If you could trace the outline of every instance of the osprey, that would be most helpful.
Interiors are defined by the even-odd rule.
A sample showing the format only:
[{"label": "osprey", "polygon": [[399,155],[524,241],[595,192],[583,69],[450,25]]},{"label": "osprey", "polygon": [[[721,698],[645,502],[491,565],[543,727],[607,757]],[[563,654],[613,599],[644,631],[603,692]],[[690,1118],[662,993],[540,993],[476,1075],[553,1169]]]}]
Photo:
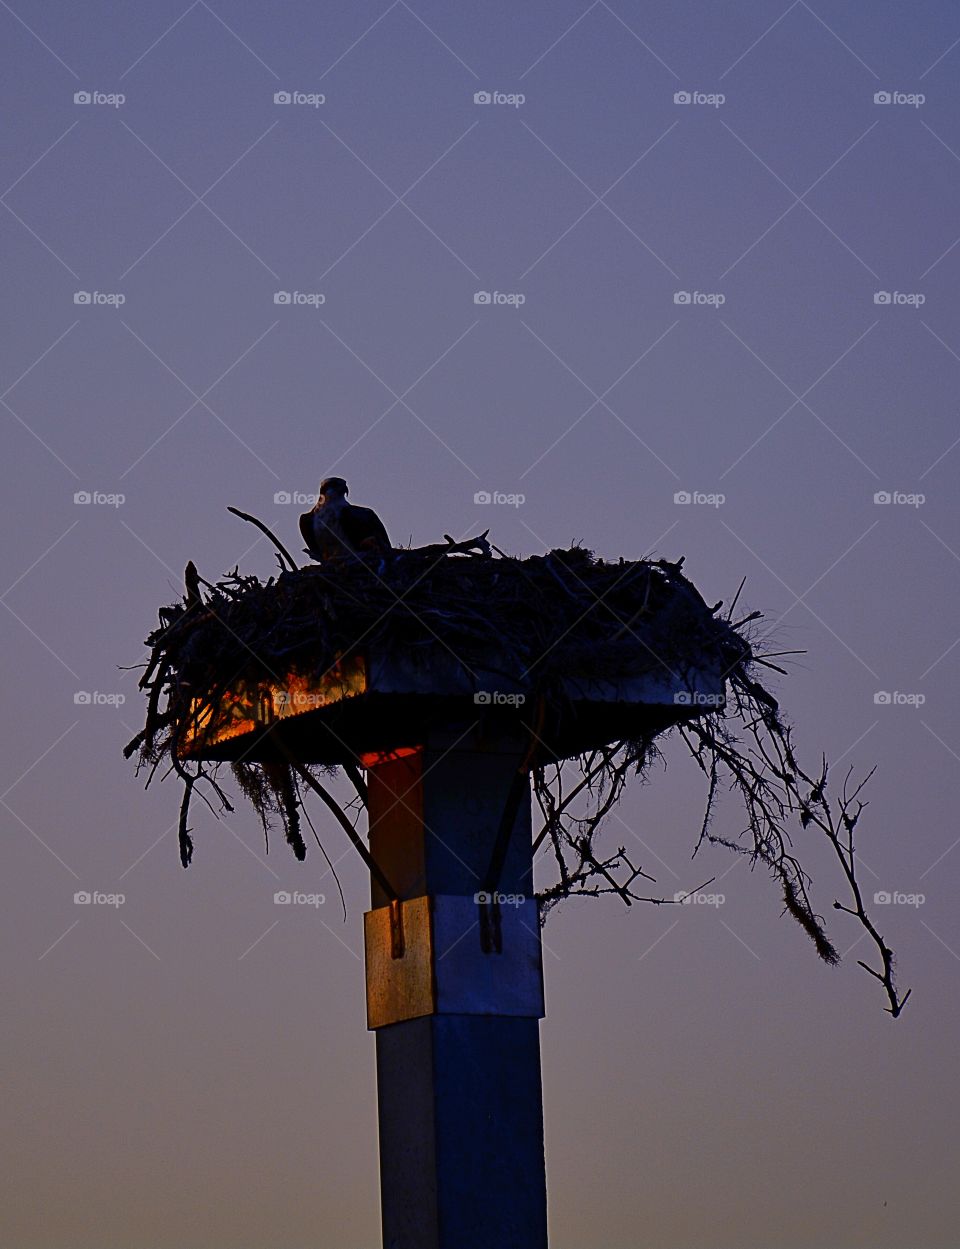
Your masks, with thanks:
[{"label": "osprey", "polygon": [[321,482],[316,503],[311,511],[300,515],[299,524],[308,552],[313,558],[323,562],[346,557],[356,558],[371,553],[383,558],[392,549],[385,527],[372,509],[352,505],[347,501],[348,487],[344,478],[330,477]]}]

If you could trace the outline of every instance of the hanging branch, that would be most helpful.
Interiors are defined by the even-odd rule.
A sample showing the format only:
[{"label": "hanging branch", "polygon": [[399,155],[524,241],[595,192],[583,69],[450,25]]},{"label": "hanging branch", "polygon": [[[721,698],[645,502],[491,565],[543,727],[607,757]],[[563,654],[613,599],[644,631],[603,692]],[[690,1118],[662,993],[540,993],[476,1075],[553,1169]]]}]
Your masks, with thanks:
[{"label": "hanging branch", "polygon": [[189,867],[193,854],[194,847],[188,826],[188,819],[190,802],[194,781],[193,777],[186,775],[184,779],[184,789],[181,803],[178,828],[178,838],[180,858],[183,868]]},{"label": "hanging branch", "polygon": [[[339,893],[344,922],[347,920],[347,908],[341,882],[334,863],[330,858],[313,824],[298,788],[298,798],[303,810],[303,814],[312,833],[334,879]],[[294,784],[299,784],[296,777]]]},{"label": "hanging branch", "polygon": [[[533,844],[536,850],[546,837],[550,837],[560,872],[560,882],[538,893],[542,920],[558,902],[572,895],[591,896],[614,892],[629,907],[635,900],[666,904],[669,899],[635,894],[630,887],[638,877],[655,883],[654,878],[632,864],[622,846],[609,858],[600,857],[595,848],[595,840],[607,815],[619,801],[629,775],[643,769],[657,752],[650,744],[618,743],[575,759],[582,778],[567,794],[563,794],[561,766],[555,764],[550,774],[545,768],[534,769],[534,793],[546,819]],[[583,816],[572,816],[573,801],[587,793],[594,804]],[[625,870],[629,873],[622,881],[614,874]]]},{"label": "hanging branch", "polygon": [[559,798],[555,803],[552,799],[552,792],[541,774],[538,778],[538,784],[545,792],[545,796],[549,796],[549,816],[534,840],[532,849],[534,856],[547,835],[552,835],[558,831],[558,821],[576,797],[606,770],[610,767],[617,753],[623,747],[621,742],[596,752],[600,755],[599,763],[587,763],[582,779],[568,795]]},{"label": "hanging branch", "polygon": [[852,908],[834,900],[834,908],[854,917],[865,929],[876,946],[881,959],[881,972],[858,960],[860,966],[883,985],[890,1004],[886,1009],[895,1018],[901,1013],[911,993],[911,989],[901,996],[895,982],[895,956],[872,922],[865,909],[860,886],[856,876],[854,833],[862,812],[868,804],[860,800],[859,796],[875,769],[850,790],[852,767],[847,771],[836,814],[825,797],[828,768],[824,759],[819,780],[814,784],[801,770],[797,773],[812,786],[802,818],[821,829],[834,850],[846,878],[854,903]]},{"label": "hanging branch", "polygon": [[396,901],[400,896],[391,884],[380,866],[375,860],[336,800],[322,784],[298,761],[281,744],[281,748],[287,756],[291,766],[303,782],[317,793],[334,815],[346,833],[351,843],[360,855],[371,874],[378,883],[390,901]]},{"label": "hanging branch", "polygon": [[[858,879],[853,835],[866,804],[859,798],[873,771],[853,787],[849,770],[839,799],[833,805],[827,794],[828,771],[825,759],[818,777],[812,778],[797,762],[790,730],[780,719],[774,699],[757,683],[738,672],[732,679],[733,711],[720,710],[689,720],[677,731],[709,783],[704,814],[694,856],[705,841],[762,863],[781,887],[785,910],[801,925],[828,966],[841,960],[808,893],[812,882],[793,850],[788,824],[796,819],[801,829],[817,827],[832,846],[851,894],[852,906],[835,901],[834,908],[857,919],[878,949],[880,970],[858,959],[858,964],[884,986],[892,1017],[900,1015],[912,991],[901,994],[896,984],[894,956],[867,913]],[[605,816],[613,809],[630,774],[647,771],[656,749],[621,743],[575,760],[582,778],[567,794],[563,792],[560,767],[534,771],[534,793],[546,820],[534,842],[536,848],[549,836],[559,868],[559,881],[538,893],[543,913],[567,897],[617,893],[625,903],[643,901],[661,905],[676,900],[639,895],[630,888],[639,875],[652,880],[633,866],[622,847],[608,858],[596,852],[596,839]],[[747,817],[745,842],[712,831],[712,820],[722,777],[740,795]],[[573,817],[573,801],[588,794],[591,800],[585,812]],[[738,740],[733,724],[745,732],[749,746]]]},{"label": "hanging branch", "polygon": [[840,864],[853,901],[852,907],[835,900],[833,907],[857,919],[876,946],[882,963],[880,972],[858,959],[858,964],[883,985],[889,1001],[888,1012],[895,1018],[901,1013],[912,991],[901,994],[896,984],[894,956],[866,912],[858,877],[853,833],[867,804],[858,798],[872,776],[874,768],[850,791],[852,769],[848,770],[843,789],[835,804],[827,795],[828,766],[824,757],[818,778],[814,779],[797,763],[790,730],[780,719],[756,706],[752,692],[741,692],[737,713],[747,721],[747,732],[753,743],[753,753],[744,752],[723,724],[709,717],[689,723],[682,732],[701,768],[706,754],[711,768],[722,767],[743,799],[754,844],[745,846],[710,833],[705,824],[701,837],[763,862],[782,885],[786,910],[808,931],[824,961],[835,965],[841,959],[825,933],[822,917],[814,913],[808,893],[810,879],[791,850],[786,822],[795,817],[803,830],[812,825],[822,831]]}]

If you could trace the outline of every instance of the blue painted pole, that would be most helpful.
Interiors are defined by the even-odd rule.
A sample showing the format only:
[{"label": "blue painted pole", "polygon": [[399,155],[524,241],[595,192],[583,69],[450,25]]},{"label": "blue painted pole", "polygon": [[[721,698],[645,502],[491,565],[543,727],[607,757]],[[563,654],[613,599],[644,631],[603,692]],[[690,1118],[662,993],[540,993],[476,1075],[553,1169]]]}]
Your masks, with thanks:
[{"label": "blue painted pole", "polygon": [[369,1023],[376,1033],[383,1245],[389,1249],[545,1249],[547,1242],[539,1024],[543,1006],[539,929],[532,893],[530,802],[522,802],[512,829],[494,903],[476,898],[487,871],[510,786],[524,745],[518,742],[471,743],[450,749],[438,741],[402,758],[376,764],[368,769],[371,851],[403,901],[393,907],[374,882],[371,911],[365,918]]}]

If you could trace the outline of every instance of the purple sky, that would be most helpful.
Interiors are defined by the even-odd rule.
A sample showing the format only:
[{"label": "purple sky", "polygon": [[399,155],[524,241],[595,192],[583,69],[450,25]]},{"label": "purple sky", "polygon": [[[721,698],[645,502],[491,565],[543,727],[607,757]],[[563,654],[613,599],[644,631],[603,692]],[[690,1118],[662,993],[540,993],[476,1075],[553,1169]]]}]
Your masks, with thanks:
[{"label": "purple sky", "polygon": [[[545,928],[548,1015],[542,1029],[551,1228],[555,1249],[769,1249],[945,1247],[956,1243],[958,981],[960,517],[956,505],[960,400],[960,15],[953,4],[573,1],[450,6],[434,0],[289,5],[0,1],[0,225],[4,552],[0,594],[8,736],[0,768],[4,834],[5,1087],[3,1244],[23,1249],[362,1249],[379,1243],[373,1038],[365,1031],[361,917],[367,898],[363,869],[330,822],[315,814],[344,879],[350,918],[343,925],[319,852],[298,866],[280,841],[267,857],[252,813],[219,822],[196,808],[194,867],[183,873],[176,852],[177,787],[140,788],[119,752],[143,719],[133,672],[158,606],[178,596],[188,557],[211,579],[236,565],[265,576],[275,569],[269,544],[225,511],[228,503],[260,515],[294,546],[298,506],[273,502],[335,472],[350,480],[353,501],[376,506],[398,544],[490,529],[497,546],[524,555],[578,540],[605,556],[678,556],[711,603],[747,579],[742,602],[764,611],[779,647],[807,650],[777,686],[810,766],[824,749],[840,770],[878,765],[860,838],[865,889],[918,898],[873,909],[915,997],[895,1024],[852,949],[840,970],[825,969],[763,875],[717,850],[690,864],[704,797],[698,774],[672,749],[667,772],[629,793],[610,832],[670,895],[716,872],[722,907],[648,908],[570,902]],[[825,914],[838,892],[829,860],[813,839],[801,843]],[[325,907],[275,909],[279,888],[326,891]],[[75,906],[76,890],[124,894],[123,906]],[[522,506],[474,504],[478,490],[525,496]],[[323,93],[324,103],[274,104],[274,92]],[[682,491],[725,496],[721,505],[673,502]],[[858,939],[855,926],[831,924],[841,952]],[[718,831],[739,831],[737,807],[725,805]],[[477,305],[478,290],[524,299]],[[325,299],[276,304],[278,290]],[[526,99],[474,104],[477,91]],[[74,503],[77,491],[124,500]]]}]

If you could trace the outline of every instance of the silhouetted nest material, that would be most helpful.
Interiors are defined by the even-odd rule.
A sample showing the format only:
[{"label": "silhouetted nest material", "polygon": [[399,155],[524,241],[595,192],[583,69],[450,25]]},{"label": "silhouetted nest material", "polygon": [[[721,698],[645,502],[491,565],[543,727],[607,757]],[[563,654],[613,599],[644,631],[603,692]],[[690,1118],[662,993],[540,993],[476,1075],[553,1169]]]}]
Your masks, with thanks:
[{"label": "silhouetted nest material", "polygon": [[[510,676],[541,686],[560,674],[597,677],[710,666],[732,671],[750,656],[749,646],[735,627],[714,615],[675,563],[646,561],[603,563],[581,548],[521,560],[480,554],[444,557],[400,550],[382,570],[357,560],[328,571],[319,566],[284,572],[266,582],[236,573],[215,585],[203,605],[182,603],[160,610],[160,626],[147,640],[153,660],[145,688],[155,690],[160,673],[169,716],[182,716],[193,691],[215,691],[224,678],[270,679],[290,671],[316,678],[328,671],[346,650],[394,651],[427,668],[441,652],[478,666],[496,652]],[[151,736],[160,725],[156,704],[147,727]]]},{"label": "silhouetted nest material", "polygon": [[[828,799],[826,760],[815,777],[801,770],[776,701],[757,677],[760,667],[784,672],[750,642],[756,612],[732,619],[740,590],[725,613],[706,603],[675,562],[649,560],[605,562],[579,546],[523,559],[492,555],[485,534],[466,542],[395,552],[384,562],[358,560],[300,569],[262,523],[242,514],[265,531],[282,553],[280,574],[264,582],[235,570],[217,583],[205,582],[188,564],[186,600],[161,609],[159,627],[146,639],[151,655],[139,685],[147,694],[146,726],[125,748],[150,770],[147,784],[163,763],[185,782],[179,841],[185,867],[194,853],[188,821],[190,799],[199,782],[208,785],[224,810],[233,809],[217,778],[217,765],[185,761],[178,750],[197,692],[211,705],[240,678],[276,680],[281,672],[319,678],[345,654],[358,650],[394,651],[427,668],[443,651],[471,665],[497,654],[506,674],[522,683],[532,704],[557,698],[560,676],[594,679],[648,674],[668,665],[674,673],[719,672],[727,690],[726,703],[668,730],[680,735],[707,780],[706,810],[697,842],[722,845],[764,867],[778,883],[786,911],[802,926],[827,964],[840,961],[808,894],[811,882],[795,854],[788,823],[819,829],[835,851],[853,905],[833,904],[859,921],[880,951],[881,971],[862,964],[885,987],[893,1016],[905,1005],[894,983],[893,955],[867,917],[857,881],[853,833],[863,806],[849,773],[841,795]],[[637,882],[654,879],[632,863],[623,846],[611,854],[598,848],[598,833],[631,777],[645,779],[659,752],[655,741],[618,741],[563,763],[542,762],[532,741],[526,769],[544,820],[534,847],[547,843],[556,864],[556,880],[539,894],[543,916],[564,898],[615,893],[624,901],[671,905],[681,899],[637,893]],[[300,828],[305,784],[321,796],[367,862],[369,852],[354,828],[367,797],[359,767],[344,767],[358,793],[348,816],[320,781],[332,768],[289,764],[234,764],[233,773],[267,829],[279,822],[298,860],[307,853]],[[747,818],[740,832],[718,833],[711,827],[716,798],[723,787],[739,792]]]}]

